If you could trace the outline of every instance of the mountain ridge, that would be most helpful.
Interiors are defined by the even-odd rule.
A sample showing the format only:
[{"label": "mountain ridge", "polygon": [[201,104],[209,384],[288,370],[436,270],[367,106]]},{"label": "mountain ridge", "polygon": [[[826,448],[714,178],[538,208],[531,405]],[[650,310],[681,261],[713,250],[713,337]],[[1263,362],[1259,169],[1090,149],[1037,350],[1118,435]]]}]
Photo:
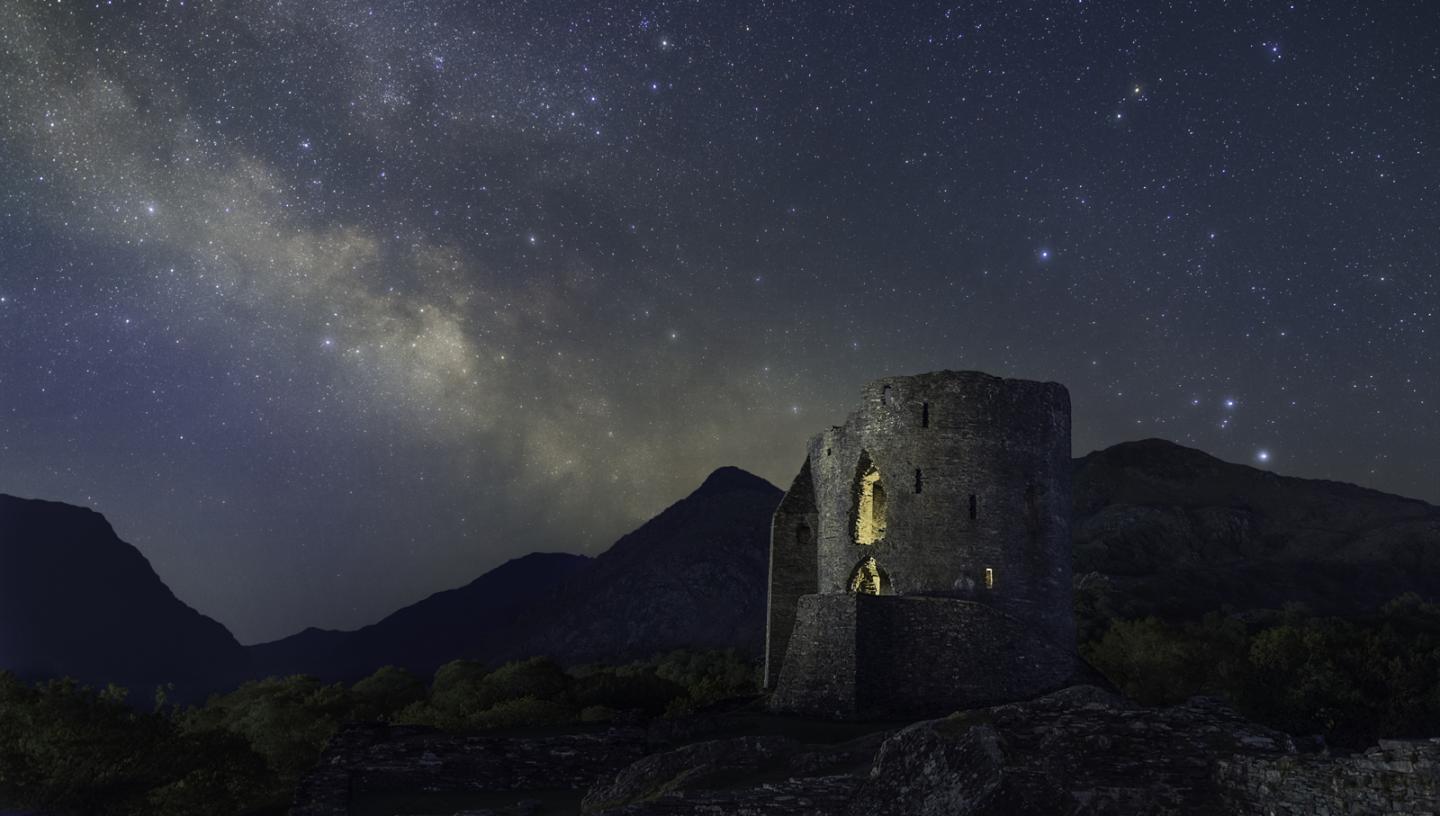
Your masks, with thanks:
[{"label": "mountain ridge", "polygon": [[[71,674],[82,680],[137,685],[178,680],[197,687],[235,682],[238,677],[304,672],[330,679],[354,679],[390,662],[424,674],[447,660],[467,656],[494,662],[543,654],[567,662],[631,659],[682,646],[730,648],[757,654],[763,638],[770,517],[783,491],[756,475],[730,465],[713,470],[695,489],[594,557],[564,553],[532,553],[508,561],[458,587],[436,592],[360,628],[344,630],[311,627],[274,641],[242,647],[222,625],[177,600],[139,550],[119,539],[101,514],[75,505],[0,495],[0,616],[33,623],[0,631],[0,665],[28,676]],[[1153,438],[1121,443],[1074,458],[1074,544],[1077,602],[1103,611],[1105,617],[1190,617],[1218,609],[1274,608],[1298,602],[1321,614],[1357,614],[1406,591],[1440,599],[1440,509],[1424,501],[1333,480],[1292,477],[1224,460],[1167,440]],[[168,609],[180,623],[154,624],[162,637],[94,642],[111,616],[108,605],[131,610]],[[62,621],[58,638],[40,613],[52,597],[66,595],[90,599]],[[196,662],[220,666],[214,677],[199,676]]]}]

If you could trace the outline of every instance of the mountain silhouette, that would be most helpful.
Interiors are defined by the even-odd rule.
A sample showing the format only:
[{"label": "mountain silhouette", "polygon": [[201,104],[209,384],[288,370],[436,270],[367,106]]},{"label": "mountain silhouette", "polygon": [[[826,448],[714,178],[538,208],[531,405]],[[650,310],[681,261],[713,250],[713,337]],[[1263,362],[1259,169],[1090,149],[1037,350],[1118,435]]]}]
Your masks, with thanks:
[{"label": "mountain silhouette", "polygon": [[250,647],[258,674],[308,673],[327,679],[356,679],[390,663],[427,676],[449,659],[468,658],[492,663],[541,655],[567,663],[638,658],[680,647],[734,648],[756,655],[763,640],[769,523],[782,492],[763,479],[731,466],[715,470],[696,490],[617,542],[596,558],[557,554],[534,554],[508,562],[459,589],[438,593],[359,630],[344,632],[310,629],[282,640]]},{"label": "mountain silhouette", "polygon": [[1184,619],[1227,607],[1237,610],[1276,609],[1300,603],[1315,613],[1346,616],[1367,613],[1406,591],[1440,598],[1440,507],[1342,482],[1295,478],[1221,460],[1202,452],[1157,438],[1119,444],[1075,460],[1074,571],[1079,588],[1099,594],[1119,617],[1159,616]]},{"label": "mountain silhouette", "polygon": [[118,538],[104,516],[82,507],[0,494],[0,667],[24,678],[68,676],[90,684],[116,683],[148,696],[157,684],[174,683],[176,698],[192,697],[234,684],[249,669],[247,653],[224,626],[179,601],[137,549]]}]

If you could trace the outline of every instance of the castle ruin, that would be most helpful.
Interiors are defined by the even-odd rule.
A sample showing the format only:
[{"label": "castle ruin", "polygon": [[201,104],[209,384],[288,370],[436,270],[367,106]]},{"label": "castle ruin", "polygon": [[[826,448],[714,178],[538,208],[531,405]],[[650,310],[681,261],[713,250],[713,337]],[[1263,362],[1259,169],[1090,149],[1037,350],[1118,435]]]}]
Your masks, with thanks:
[{"label": "castle ruin", "polygon": [[1072,673],[1075,650],[1070,551],[1071,475],[1070,407],[1068,391],[1059,384],[997,378],[981,372],[944,372],[880,379],[865,386],[860,410],[810,441],[806,460],[775,513],[772,530],[765,678],[775,710],[842,718],[928,715],[1033,696],[1061,685]]}]

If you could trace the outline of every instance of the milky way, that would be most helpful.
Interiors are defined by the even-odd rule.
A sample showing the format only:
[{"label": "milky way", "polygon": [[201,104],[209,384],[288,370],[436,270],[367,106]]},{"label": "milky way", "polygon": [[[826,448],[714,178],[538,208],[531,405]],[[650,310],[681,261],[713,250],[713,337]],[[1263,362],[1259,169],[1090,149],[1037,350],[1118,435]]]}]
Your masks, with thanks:
[{"label": "milky way", "polygon": [[1425,2],[1383,5],[1040,4],[642,3],[0,3],[0,491],[85,504],[104,512],[182,598],[253,642],[313,625],[353,627],[532,549],[597,551],[728,463],[780,482],[799,464],[807,435],[842,420],[866,379],[948,367],[1064,382],[1074,397],[1076,452],[1155,435],[1286,474],[1340,479],[1439,501],[1440,312],[1440,23]]}]

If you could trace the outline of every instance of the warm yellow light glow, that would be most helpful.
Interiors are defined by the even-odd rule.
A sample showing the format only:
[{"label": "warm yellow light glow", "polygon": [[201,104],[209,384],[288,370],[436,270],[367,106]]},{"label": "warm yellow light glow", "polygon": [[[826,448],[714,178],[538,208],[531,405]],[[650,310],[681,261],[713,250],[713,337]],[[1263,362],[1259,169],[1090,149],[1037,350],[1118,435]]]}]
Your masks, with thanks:
[{"label": "warm yellow light glow", "polygon": [[877,562],[874,558],[866,558],[860,564],[852,576],[850,584],[850,591],[861,594],[878,595],[882,594],[882,581]]},{"label": "warm yellow light glow", "polygon": [[861,477],[854,537],[857,544],[867,545],[876,543],[884,538],[886,530],[886,496],[884,488],[880,481],[880,472],[872,465],[866,473]]},{"label": "warm yellow light glow", "polygon": [[992,568],[985,568],[985,585],[986,589],[994,589],[994,572]]}]

